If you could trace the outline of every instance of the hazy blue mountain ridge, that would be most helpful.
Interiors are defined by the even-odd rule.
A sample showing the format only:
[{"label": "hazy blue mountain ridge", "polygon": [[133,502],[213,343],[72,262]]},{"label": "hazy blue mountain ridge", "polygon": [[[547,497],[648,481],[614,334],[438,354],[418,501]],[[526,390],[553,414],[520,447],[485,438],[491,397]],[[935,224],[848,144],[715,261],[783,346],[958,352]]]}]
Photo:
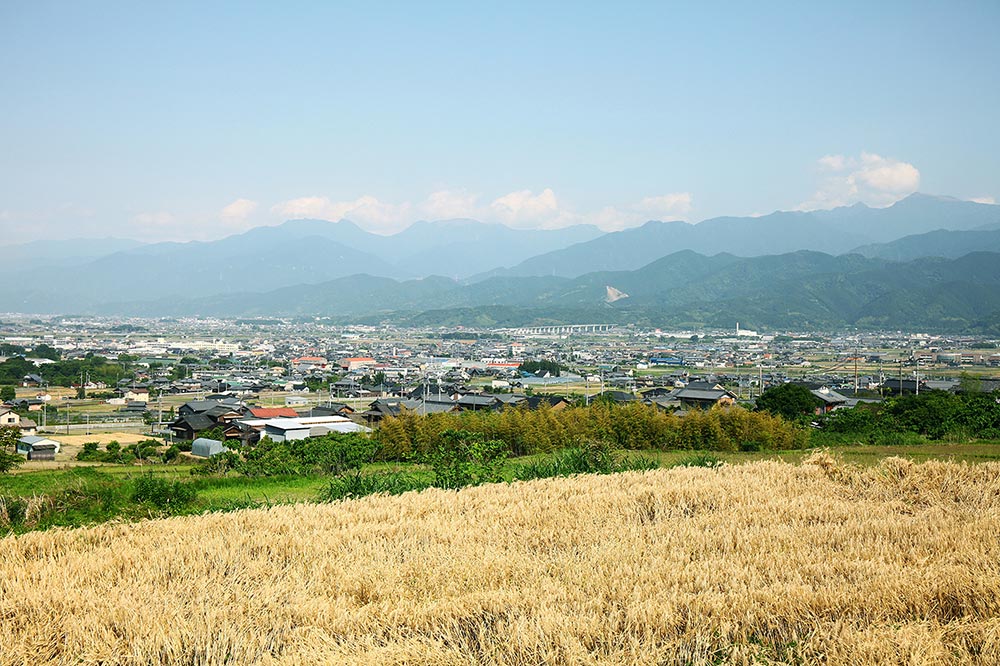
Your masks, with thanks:
[{"label": "hazy blue mountain ridge", "polygon": [[[580,226],[557,230],[521,230],[463,219],[417,223],[392,237],[373,234],[348,221],[294,220],[209,242],[160,243],[130,247],[74,265],[51,266],[0,283],[0,310],[39,312],[102,311],[108,303],[127,303],[144,312],[188,308],[197,301],[210,311],[239,310],[228,295],[248,298],[265,308],[263,294],[286,288],[279,301],[296,300],[296,311],[330,310],[336,301],[344,314],[488,307],[606,309],[690,307],[704,319],[711,300],[744,299],[732,306],[747,311],[752,306],[772,318],[784,295],[762,287],[804,278],[804,284],[787,286],[802,299],[811,288],[810,303],[801,306],[815,317],[838,317],[846,321],[878,313],[863,313],[863,306],[892,288],[913,290],[924,287],[887,272],[881,284],[862,279],[857,286],[845,283],[845,277],[880,268],[863,264],[877,256],[909,260],[937,248],[936,254],[963,256],[970,249],[1000,249],[994,242],[1000,235],[1000,207],[915,194],[886,209],[874,209],[860,204],[828,211],[782,212],[755,218],[717,218],[697,224],[652,221],[638,228],[603,235],[596,227]],[[313,294],[309,286],[360,275],[406,280],[401,283],[364,277],[338,296]],[[50,242],[38,245],[63,262],[69,246]],[[509,265],[464,280],[465,289],[455,281],[490,266]],[[977,284],[970,276],[957,275],[955,283]],[[612,293],[629,295],[608,304],[609,286]],[[890,236],[892,242],[875,246],[868,241]],[[760,301],[761,293],[778,300],[773,306]],[[898,238],[900,230],[919,231],[932,231]],[[817,275],[829,272],[828,283],[820,284]],[[837,256],[858,247],[860,254]],[[7,268],[20,265],[8,259]]]},{"label": "hazy blue mountain ridge", "polygon": [[689,249],[704,254],[726,252],[746,257],[779,254],[801,250],[812,250],[835,255],[846,253],[863,245],[894,240],[905,235],[941,229],[972,229],[1000,221],[1000,206],[976,203],[943,197],[914,194],[887,208],[870,208],[862,204],[825,211],[797,212],[776,212],[765,216],[746,218],[723,217],[710,219],[694,225],[681,222],[649,222],[642,226],[608,234],[592,240],[531,258],[509,269],[497,269],[472,277],[470,281],[498,275],[554,275],[574,277],[593,271],[631,269],[682,249]]},{"label": "hazy blue mountain ridge", "polygon": [[885,258],[900,261],[906,261],[922,257],[939,257],[956,258],[975,251],[1000,252],[1000,229],[990,230],[977,229],[956,231],[938,230],[916,235],[907,236],[887,243],[872,244],[859,247],[853,251],[865,256]]},{"label": "hazy blue mountain ridge", "polygon": [[[633,323],[663,326],[733,326],[737,320],[748,328],[817,329],[857,326],[868,328],[924,328],[932,330],[964,331],[1000,312],[1000,253],[974,253],[954,260],[935,258],[902,263],[853,255],[834,256],[808,251],[748,258],[724,254],[707,257],[683,250],[634,271],[595,272],[574,279],[555,277],[498,277],[467,285],[442,277],[403,281],[361,275],[265,293],[240,293],[223,296],[180,299],[153,304],[140,302],[103,306],[98,311],[105,314],[253,316],[257,315],[318,315],[348,321],[466,325],[523,325],[543,323]],[[628,293],[628,298],[606,303],[606,286]]]}]

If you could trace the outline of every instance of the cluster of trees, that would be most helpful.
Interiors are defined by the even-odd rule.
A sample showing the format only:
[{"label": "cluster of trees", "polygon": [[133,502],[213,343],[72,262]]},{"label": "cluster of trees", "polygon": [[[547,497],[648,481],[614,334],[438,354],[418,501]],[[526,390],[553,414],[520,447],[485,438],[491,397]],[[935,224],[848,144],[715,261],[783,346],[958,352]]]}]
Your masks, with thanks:
[{"label": "cluster of trees", "polygon": [[129,362],[109,361],[103,357],[89,355],[82,359],[63,360],[37,367],[31,362],[20,356],[15,356],[0,364],[0,384],[19,385],[25,375],[32,374],[39,375],[52,386],[69,386],[80,383],[81,374],[95,382],[103,382],[110,385],[114,383],[129,372]]},{"label": "cluster of trees", "polygon": [[788,420],[797,420],[804,416],[815,414],[815,410],[823,405],[822,401],[802,384],[787,383],[769,388],[760,395],[756,402],[756,410],[765,411],[782,417]]},{"label": "cluster of trees", "polygon": [[259,477],[313,474],[327,474],[338,475],[353,470],[360,471],[361,466],[374,458],[376,443],[367,437],[356,433],[332,433],[325,436],[282,442],[277,442],[265,437],[255,445],[241,448],[230,442],[234,449],[213,456],[192,471],[196,474],[223,474],[234,472],[250,477]]},{"label": "cluster of trees", "polygon": [[0,474],[5,474],[21,466],[25,461],[24,457],[16,453],[16,446],[20,436],[20,428],[13,426],[2,426],[0,429]]},{"label": "cluster of trees", "polygon": [[374,436],[379,445],[379,453],[384,459],[397,460],[423,455],[441,444],[444,432],[458,430],[476,433],[487,439],[503,442],[509,455],[516,456],[547,452],[577,446],[582,442],[604,442],[618,449],[676,449],[728,451],[802,448],[808,444],[809,432],[767,412],[752,412],[739,408],[694,411],[682,417],[640,403],[616,404],[599,402],[591,405],[555,410],[545,407],[534,410],[525,408],[509,409],[502,412],[451,412],[425,415],[407,413],[385,419]]},{"label": "cluster of trees", "polygon": [[883,403],[863,404],[853,409],[838,410],[821,419],[821,425],[825,431],[850,435],[872,442],[889,433],[911,433],[938,440],[943,439],[965,440],[973,438],[1000,439],[1000,393],[967,392],[954,394],[942,391],[930,391],[916,395],[909,395],[887,399]]},{"label": "cluster of trees", "polygon": [[8,357],[23,356],[29,356],[33,358],[43,358],[56,361],[60,359],[61,356],[58,350],[44,343],[38,345],[30,350],[22,346],[9,343],[0,343],[0,356]]},{"label": "cluster of trees", "polygon": [[77,454],[77,460],[84,461],[104,462],[120,464],[131,464],[137,461],[157,461],[167,463],[174,461],[179,455],[180,447],[173,445],[160,452],[161,443],[153,439],[147,439],[124,447],[115,440],[110,441],[102,451],[98,442],[86,442]]},{"label": "cluster of trees", "polygon": [[546,374],[558,377],[562,371],[568,369],[564,366],[554,361],[546,360],[534,360],[528,361],[521,364],[518,369],[521,371],[542,376]]}]

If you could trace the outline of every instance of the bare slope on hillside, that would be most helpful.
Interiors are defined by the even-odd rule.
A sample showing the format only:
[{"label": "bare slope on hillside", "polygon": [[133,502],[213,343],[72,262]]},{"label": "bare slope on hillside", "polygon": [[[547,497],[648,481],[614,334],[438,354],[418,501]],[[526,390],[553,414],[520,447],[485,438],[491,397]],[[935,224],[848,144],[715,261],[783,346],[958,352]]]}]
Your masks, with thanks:
[{"label": "bare slope on hillside", "polygon": [[802,466],[768,462],[716,469],[697,468],[556,480],[364,499],[333,505],[306,505],[42,533],[0,540],[0,663],[367,663],[644,664],[667,663],[998,663],[1000,659],[1000,465],[912,464],[895,458],[871,469],[837,467],[821,454]]}]

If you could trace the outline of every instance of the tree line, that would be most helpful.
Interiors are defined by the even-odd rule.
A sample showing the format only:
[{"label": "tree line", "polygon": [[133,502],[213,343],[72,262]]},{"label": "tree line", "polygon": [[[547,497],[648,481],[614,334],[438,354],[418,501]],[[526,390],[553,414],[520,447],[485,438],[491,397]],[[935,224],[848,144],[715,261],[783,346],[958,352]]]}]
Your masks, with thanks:
[{"label": "tree line", "polygon": [[422,415],[415,412],[403,412],[399,417],[386,417],[374,434],[381,456],[387,460],[403,460],[415,455],[422,455],[440,445],[444,432],[459,430],[477,434],[487,439],[503,442],[510,457],[549,452],[576,446],[584,442],[602,442],[619,449],[673,449],[735,451],[777,450],[803,448],[808,444],[810,432],[768,412],[752,412],[738,407],[690,412],[683,416],[667,413],[656,407],[639,403],[618,404],[597,402],[588,406],[578,406],[557,410],[545,406],[532,410],[524,406],[499,412],[483,411],[451,412]]},{"label": "tree line", "polygon": [[903,434],[917,435],[936,440],[949,439],[959,441],[970,439],[1000,439],[1000,393],[970,392],[952,393],[936,390],[922,393],[891,398],[880,403],[862,404],[852,409],[834,411],[820,420],[821,427],[827,432],[851,436],[868,443],[876,443],[888,436]]},{"label": "tree line", "polygon": [[127,376],[131,368],[130,359],[117,362],[108,360],[101,356],[89,355],[82,359],[72,359],[62,360],[36,367],[33,363],[20,356],[15,356],[0,364],[0,385],[19,385],[24,377],[30,374],[39,375],[51,386],[62,386],[66,387],[79,383],[82,375],[94,382],[102,382],[108,385],[114,385],[120,377]]}]

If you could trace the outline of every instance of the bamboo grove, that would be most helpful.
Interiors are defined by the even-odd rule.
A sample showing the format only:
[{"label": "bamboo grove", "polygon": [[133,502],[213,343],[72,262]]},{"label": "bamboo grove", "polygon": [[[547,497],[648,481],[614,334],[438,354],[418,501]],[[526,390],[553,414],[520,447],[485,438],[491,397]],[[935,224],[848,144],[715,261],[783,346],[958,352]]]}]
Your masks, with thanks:
[{"label": "bamboo grove", "polygon": [[505,442],[510,456],[545,453],[589,442],[605,443],[619,449],[673,449],[731,451],[777,450],[803,448],[808,444],[809,433],[804,429],[765,412],[751,412],[738,407],[720,408],[703,411],[694,410],[681,417],[641,403],[617,404],[599,402],[590,405],[557,410],[544,406],[538,409],[516,408],[500,412],[484,411],[450,412],[423,415],[412,411],[384,419],[375,435],[382,455],[387,460],[405,459],[421,454],[438,445],[444,431],[463,430],[479,434],[487,439]]}]

